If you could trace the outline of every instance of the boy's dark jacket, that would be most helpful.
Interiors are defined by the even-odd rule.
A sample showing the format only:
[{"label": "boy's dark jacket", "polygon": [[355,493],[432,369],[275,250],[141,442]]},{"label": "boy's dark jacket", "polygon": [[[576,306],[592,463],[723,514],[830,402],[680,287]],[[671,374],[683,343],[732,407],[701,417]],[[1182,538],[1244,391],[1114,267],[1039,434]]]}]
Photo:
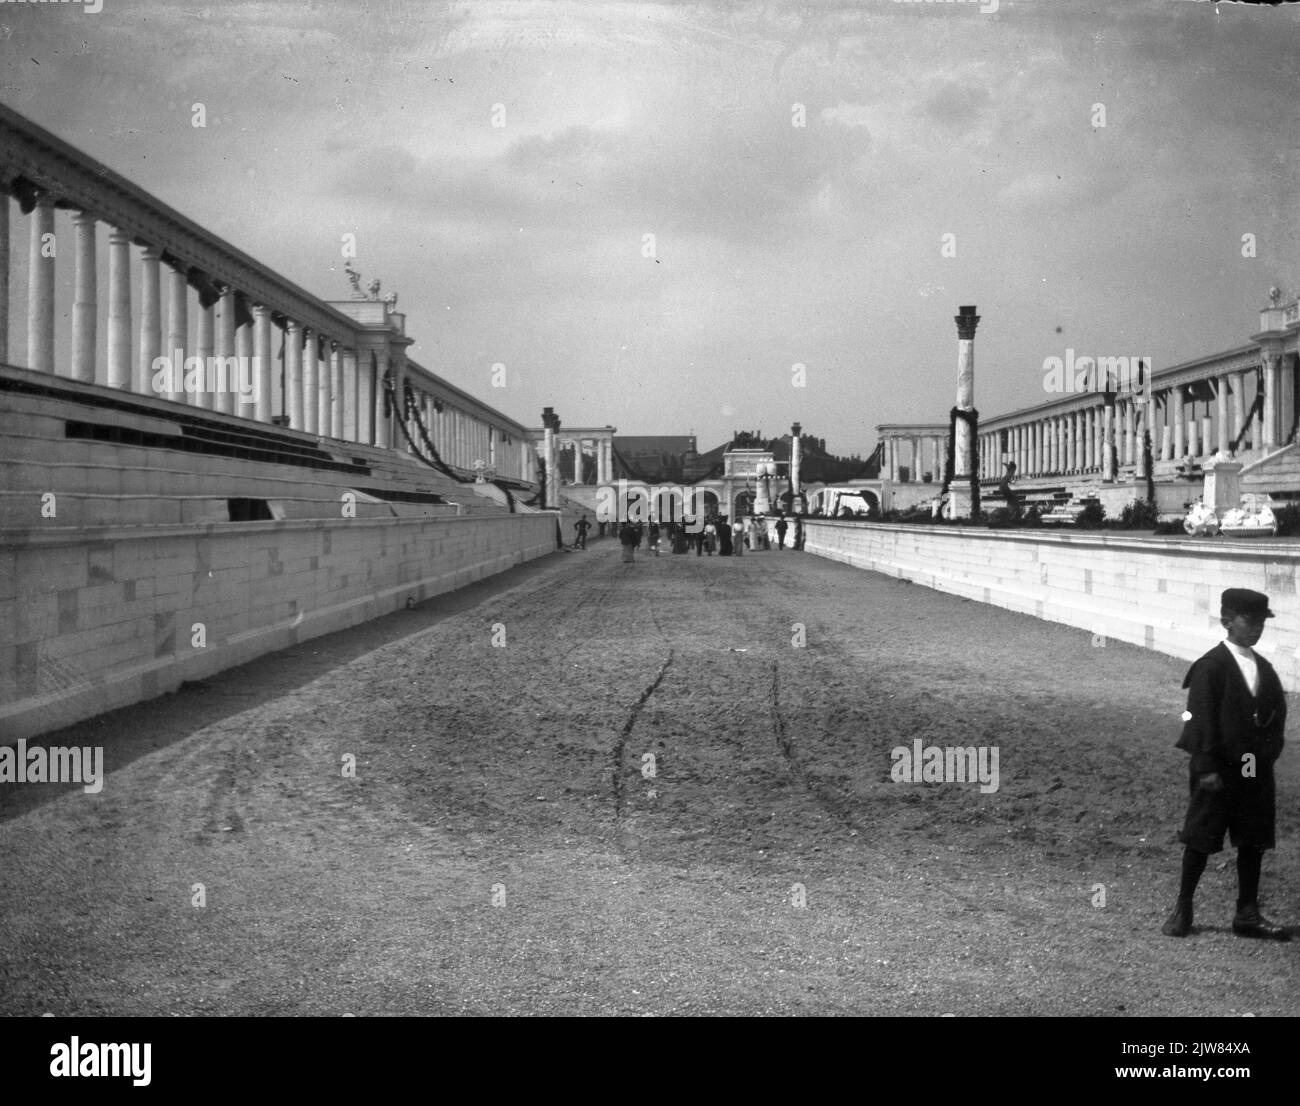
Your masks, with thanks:
[{"label": "boy's dark jacket", "polygon": [[1190,770],[1194,776],[1218,771],[1231,781],[1240,772],[1243,754],[1253,753],[1260,772],[1268,771],[1282,751],[1287,706],[1283,690],[1273,666],[1256,652],[1259,680],[1259,696],[1252,697],[1237,662],[1226,644],[1222,643],[1195,661],[1182,686],[1188,689],[1188,718],[1176,745],[1191,754]]}]

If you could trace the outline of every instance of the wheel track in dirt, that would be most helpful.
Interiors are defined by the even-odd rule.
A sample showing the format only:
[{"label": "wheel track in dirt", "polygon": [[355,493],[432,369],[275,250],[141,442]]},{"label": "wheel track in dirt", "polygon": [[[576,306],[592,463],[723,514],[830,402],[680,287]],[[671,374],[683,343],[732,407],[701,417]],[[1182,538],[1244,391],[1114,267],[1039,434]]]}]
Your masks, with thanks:
[{"label": "wheel track in dirt", "polygon": [[855,830],[861,829],[859,822],[850,812],[854,804],[851,798],[838,793],[839,789],[815,782],[800,757],[796,754],[794,741],[781,708],[779,663],[773,659],[771,666],[770,701],[773,735],[785,765],[791,770],[814,801],[834,816],[848,828]]},{"label": "wheel track in dirt", "polygon": [[613,782],[614,813],[616,825],[622,821],[624,801],[623,764],[627,742],[647,701],[659,686],[673,662],[674,652],[670,649],[668,655],[661,664],[654,678],[642,691],[637,701],[632,707],[616,741],[612,754],[613,766]]}]

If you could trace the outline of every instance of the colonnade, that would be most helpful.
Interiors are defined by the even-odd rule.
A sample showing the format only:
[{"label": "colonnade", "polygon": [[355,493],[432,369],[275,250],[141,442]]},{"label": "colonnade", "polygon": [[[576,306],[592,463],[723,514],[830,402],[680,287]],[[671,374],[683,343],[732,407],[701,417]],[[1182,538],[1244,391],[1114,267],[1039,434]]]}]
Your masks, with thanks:
[{"label": "colonnade", "polygon": [[929,472],[936,484],[942,481],[947,455],[947,443],[945,435],[932,431],[925,433],[892,432],[883,434],[884,451],[881,467],[881,477],[900,482],[902,470],[906,465],[910,482],[919,482],[925,472]]},{"label": "colonnade", "polygon": [[572,447],[574,451],[573,472],[562,474],[575,483],[582,483],[582,458],[588,445],[594,453],[596,462],[595,484],[602,485],[610,483],[613,478],[613,449],[612,436],[597,436],[571,431],[562,436],[557,436],[555,445],[558,457],[560,452]]},{"label": "colonnade", "polygon": [[[404,381],[412,384],[425,426],[444,462],[470,473],[478,460],[511,478],[534,479],[533,451],[523,427],[490,419],[445,398],[454,391],[405,356],[404,317],[377,301],[327,303],[301,294],[276,301],[213,275],[213,266],[189,260],[152,240],[101,219],[90,207],[71,207],[51,190],[0,181],[15,192],[29,219],[26,273],[9,253],[12,196],[0,190],[0,361],[41,372],[340,440],[400,450],[411,449],[384,402],[386,378],[400,398]],[[8,310],[10,280],[25,275],[27,288],[23,349],[19,348]],[[71,303],[59,306],[57,267],[71,264]],[[420,442],[413,418],[407,429],[412,441]],[[354,308],[365,322],[349,318]]]},{"label": "colonnade", "polygon": [[1002,476],[1007,462],[1014,462],[1019,477],[1091,474],[1110,480],[1118,475],[1108,464],[1106,442],[1113,445],[1113,469],[1130,468],[1138,479],[1147,476],[1143,442],[1149,434],[1152,461],[1177,464],[1206,459],[1216,451],[1225,456],[1252,450],[1266,453],[1285,444],[1293,431],[1295,356],[1257,354],[1258,369],[1240,366],[1231,371],[1193,375],[1169,370],[1179,380],[1162,388],[1157,380],[1150,394],[1120,395],[1109,404],[1101,394],[1077,400],[1070,406],[1028,415],[1011,424],[980,431],[980,473],[982,479],[995,480]]}]

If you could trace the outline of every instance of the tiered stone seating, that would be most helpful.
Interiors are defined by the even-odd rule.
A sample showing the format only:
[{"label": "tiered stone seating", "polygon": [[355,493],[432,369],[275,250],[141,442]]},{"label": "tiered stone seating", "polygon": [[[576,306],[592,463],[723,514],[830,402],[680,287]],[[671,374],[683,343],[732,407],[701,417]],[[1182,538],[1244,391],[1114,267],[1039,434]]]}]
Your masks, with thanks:
[{"label": "tiered stone seating", "polygon": [[[74,381],[0,368],[0,438],[6,445],[0,460],[0,528],[23,528],[41,518],[42,495],[54,493],[56,515],[41,525],[77,526],[203,524],[262,518],[289,519],[340,518],[346,492],[355,494],[355,517],[424,517],[509,513],[503,496],[481,494],[482,486],[460,483],[405,454],[386,449],[328,439]],[[263,514],[232,504],[231,500],[264,502]]]}]

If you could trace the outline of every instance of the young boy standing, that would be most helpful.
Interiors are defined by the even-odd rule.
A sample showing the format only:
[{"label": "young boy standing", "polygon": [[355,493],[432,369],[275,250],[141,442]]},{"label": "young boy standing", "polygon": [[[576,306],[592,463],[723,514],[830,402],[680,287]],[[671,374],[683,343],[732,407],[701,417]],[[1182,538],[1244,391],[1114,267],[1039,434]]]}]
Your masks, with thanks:
[{"label": "young boy standing", "polygon": [[1190,754],[1190,799],[1184,827],[1178,838],[1185,844],[1178,901],[1161,930],[1166,936],[1186,937],[1192,928],[1192,897],[1210,854],[1222,851],[1226,831],[1237,850],[1239,893],[1233,931],[1240,936],[1289,941],[1287,929],[1262,917],[1257,901],[1263,852],[1275,846],[1275,798],[1273,765],[1282,750],[1287,707],[1280,681],[1270,663],[1253,650],[1271,613],[1266,594],[1232,587],[1221,594],[1221,620],[1228,638],[1194,663],[1183,683],[1189,696],[1178,746]]}]

